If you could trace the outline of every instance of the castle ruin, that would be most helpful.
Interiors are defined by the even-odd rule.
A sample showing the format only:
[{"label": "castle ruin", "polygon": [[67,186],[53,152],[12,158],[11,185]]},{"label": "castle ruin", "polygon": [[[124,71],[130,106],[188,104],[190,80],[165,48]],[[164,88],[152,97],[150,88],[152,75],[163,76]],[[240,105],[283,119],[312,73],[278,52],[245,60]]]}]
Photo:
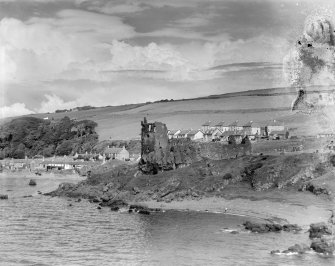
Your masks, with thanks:
[{"label": "castle ruin", "polygon": [[141,159],[139,163],[139,169],[145,174],[156,174],[161,171],[166,171],[187,166],[194,162],[206,159],[218,160],[235,158],[249,154],[251,154],[251,146],[250,141],[245,141],[240,144],[225,144],[217,142],[212,142],[208,143],[204,142],[196,142],[186,139],[168,139],[168,131],[166,125],[160,122],[148,123],[146,117],[141,123]]}]

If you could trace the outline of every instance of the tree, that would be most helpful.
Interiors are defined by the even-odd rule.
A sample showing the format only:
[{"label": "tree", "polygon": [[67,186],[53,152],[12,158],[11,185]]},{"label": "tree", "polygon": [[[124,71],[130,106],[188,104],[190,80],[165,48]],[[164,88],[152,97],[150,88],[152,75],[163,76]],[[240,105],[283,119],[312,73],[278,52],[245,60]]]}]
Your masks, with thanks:
[{"label": "tree", "polygon": [[72,142],[70,140],[66,140],[64,141],[60,144],[57,146],[56,151],[56,155],[62,156],[66,155],[70,155],[72,151]]},{"label": "tree", "polygon": [[235,145],[236,145],[236,141],[235,136],[231,135],[228,137],[228,144]]}]

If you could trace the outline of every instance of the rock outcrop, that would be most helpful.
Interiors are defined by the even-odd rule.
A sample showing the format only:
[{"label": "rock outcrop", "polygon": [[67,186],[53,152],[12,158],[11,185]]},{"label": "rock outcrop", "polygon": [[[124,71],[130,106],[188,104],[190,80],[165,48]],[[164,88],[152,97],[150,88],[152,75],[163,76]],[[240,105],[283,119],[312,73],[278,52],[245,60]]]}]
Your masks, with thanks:
[{"label": "rock outcrop", "polygon": [[334,238],[330,238],[323,237],[316,239],[312,242],[310,247],[316,252],[318,253],[322,253],[326,255],[330,255],[334,253],[335,249],[335,245]]},{"label": "rock outcrop", "polygon": [[302,228],[295,224],[288,224],[282,225],[274,223],[262,223],[246,221],[243,225],[244,225],[245,229],[255,233],[261,233],[278,232],[282,231],[291,232],[301,231],[303,229]]},{"label": "rock outcrop", "polygon": [[274,250],[269,253],[273,254],[286,254],[290,253],[303,254],[310,250],[310,247],[308,245],[304,244],[296,244],[290,247],[286,250],[281,251],[279,250]]},{"label": "rock outcrop", "polygon": [[309,234],[309,238],[313,239],[314,238],[320,238],[325,235],[331,235],[332,233],[331,229],[328,227],[326,223],[322,222],[320,223],[315,223],[310,225]]}]

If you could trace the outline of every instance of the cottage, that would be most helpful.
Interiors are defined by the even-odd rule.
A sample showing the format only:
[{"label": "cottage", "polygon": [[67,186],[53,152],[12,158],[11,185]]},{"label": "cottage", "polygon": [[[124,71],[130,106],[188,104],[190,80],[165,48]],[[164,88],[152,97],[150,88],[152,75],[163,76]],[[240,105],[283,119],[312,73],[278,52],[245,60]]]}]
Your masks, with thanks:
[{"label": "cottage", "polygon": [[238,125],[238,120],[235,121],[228,125],[229,132],[230,131],[238,131],[243,130],[243,127]]},{"label": "cottage", "polygon": [[170,139],[174,139],[178,137],[178,134],[182,131],[180,130],[169,130],[168,133],[168,138]]},{"label": "cottage", "polygon": [[208,131],[203,132],[204,136],[204,140],[207,141],[216,141],[221,139],[222,133],[218,128],[211,128],[207,130]]},{"label": "cottage", "polygon": [[214,126],[222,132],[227,131],[229,130],[229,126],[224,123],[226,122],[222,121],[218,123]]},{"label": "cottage", "polygon": [[241,142],[243,138],[246,134],[241,130],[237,131],[233,131],[229,130],[231,131],[226,131],[222,133],[222,141],[228,142],[229,138],[229,137],[233,136],[236,142],[237,143],[241,143]]},{"label": "cottage", "polygon": [[117,148],[113,146],[111,147],[107,147],[104,152],[105,155],[107,159],[115,159],[124,161],[128,161],[129,159],[129,152],[124,148],[126,147],[121,148]]},{"label": "cottage", "polygon": [[266,131],[268,136],[272,133],[270,132],[276,131],[280,132],[281,131],[285,131],[285,128],[284,123],[276,121],[277,120],[273,120],[273,122],[269,123],[266,127]]},{"label": "cottage", "polygon": [[242,126],[243,128],[244,135],[248,135],[249,139],[253,140],[261,136],[261,127],[260,125],[255,123],[252,121],[250,121]]},{"label": "cottage", "polygon": [[180,139],[186,139],[189,132],[191,132],[191,130],[187,129],[186,130],[182,130],[178,133],[177,138]]},{"label": "cottage", "polygon": [[200,130],[191,130],[191,131],[187,133],[187,138],[191,140],[202,140],[204,137],[204,135],[202,131]]},{"label": "cottage", "polygon": [[202,126],[201,130],[203,131],[201,132],[204,132],[210,129],[211,122],[209,121],[205,122],[205,123],[200,126]]}]

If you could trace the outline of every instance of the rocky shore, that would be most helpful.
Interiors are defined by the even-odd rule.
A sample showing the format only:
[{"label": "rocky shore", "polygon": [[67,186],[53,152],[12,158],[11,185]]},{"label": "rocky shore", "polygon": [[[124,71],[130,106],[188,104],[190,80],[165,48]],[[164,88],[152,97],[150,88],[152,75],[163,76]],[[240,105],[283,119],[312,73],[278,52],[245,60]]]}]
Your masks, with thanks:
[{"label": "rocky shore", "polygon": [[[72,183],[62,183],[56,191],[45,194],[51,196],[62,196],[81,199],[85,198],[93,203],[97,204],[97,208],[109,207],[113,211],[121,210],[143,214],[149,214],[154,211],[171,209],[218,212],[234,215],[246,216],[246,221],[256,220],[262,224],[255,226],[249,225],[251,231],[260,233],[278,231],[297,231],[301,229],[306,230],[313,224],[324,222],[328,220],[334,207],[334,194],[333,188],[334,180],[330,178],[335,169],[333,162],[333,156],[328,154],[297,154],[295,155],[279,155],[275,156],[265,155],[251,155],[233,159],[212,161],[207,159],[197,162],[183,168],[151,175],[142,175],[136,165],[121,165],[113,167],[101,166],[88,173],[87,179],[76,184]],[[305,244],[310,248],[320,251],[320,246],[328,245],[324,237],[320,237],[313,245]],[[300,246],[295,248],[304,250],[306,246]],[[312,183],[314,189],[310,189]]]}]

